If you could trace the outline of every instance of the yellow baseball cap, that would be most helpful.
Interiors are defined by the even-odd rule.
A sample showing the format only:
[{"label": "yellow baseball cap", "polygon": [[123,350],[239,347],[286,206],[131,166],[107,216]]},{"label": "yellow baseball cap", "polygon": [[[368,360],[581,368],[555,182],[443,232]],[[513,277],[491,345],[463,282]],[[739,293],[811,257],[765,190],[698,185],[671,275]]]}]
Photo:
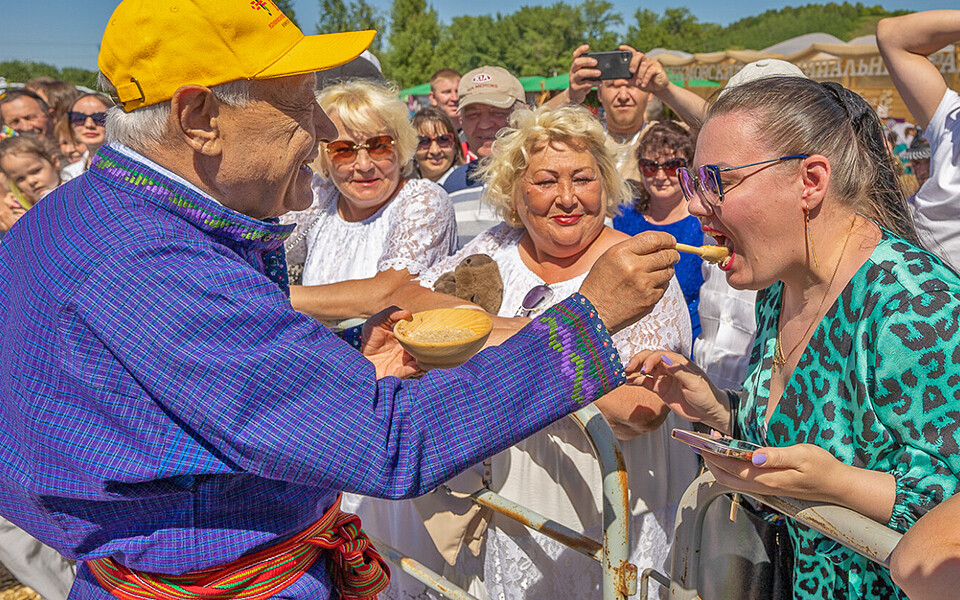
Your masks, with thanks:
[{"label": "yellow baseball cap", "polygon": [[365,31],[306,36],[269,0],[123,0],[113,13],[103,35],[98,62],[99,69],[117,90],[116,95],[126,111],[168,100],[180,86],[191,84],[209,86],[241,79],[267,79],[312,72],[339,66],[353,59],[369,46],[377,32]]}]

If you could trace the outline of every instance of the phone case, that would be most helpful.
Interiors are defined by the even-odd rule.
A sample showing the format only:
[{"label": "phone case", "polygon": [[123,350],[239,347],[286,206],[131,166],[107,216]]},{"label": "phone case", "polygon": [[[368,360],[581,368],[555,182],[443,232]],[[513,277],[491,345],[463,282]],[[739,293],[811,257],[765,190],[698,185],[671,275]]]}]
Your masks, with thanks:
[{"label": "phone case", "polygon": [[632,75],[630,68],[631,53],[628,51],[616,51],[612,51],[585,53],[584,55],[597,59],[598,63],[595,68],[601,70],[602,73],[599,80],[621,79],[629,79]]},{"label": "phone case", "polygon": [[714,439],[700,433],[679,429],[672,429],[672,437],[695,448],[721,456],[730,457],[748,461],[752,459],[754,451],[759,450],[761,446],[743,440],[725,439]]}]

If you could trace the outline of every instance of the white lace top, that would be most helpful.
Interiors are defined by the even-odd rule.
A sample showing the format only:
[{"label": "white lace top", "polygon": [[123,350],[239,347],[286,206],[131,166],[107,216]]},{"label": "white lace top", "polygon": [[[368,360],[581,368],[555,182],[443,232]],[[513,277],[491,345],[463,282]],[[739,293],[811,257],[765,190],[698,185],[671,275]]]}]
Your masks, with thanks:
[{"label": "white lace top", "polygon": [[[551,600],[571,598],[600,598],[601,568],[597,562],[498,515],[494,515],[479,557],[462,547],[455,566],[450,567],[439,554],[411,500],[385,500],[344,494],[343,509],[359,514],[367,533],[440,573],[479,598],[494,600]],[[600,506],[602,499],[602,483],[597,462],[583,435],[570,419],[562,419],[491,459],[492,490],[595,539],[601,539]],[[672,413],[658,430],[621,442],[628,473],[631,512],[629,560],[641,570],[652,566],[663,573],[680,495],[696,475],[696,457],[685,445],[669,440],[672,427],[690,427]],[[419,276],[420,283],[429,288],[441,274],[452,270],[468,255],[482,253],[491,256],[498,265],[505,288],[499,316],[514,317],[526,293],[545,282],[526,267],[517,250],[523,231],[503,223],[481,233],[453,256],[443,259]],[[675,279],[651,314],[612,337],[624,361],[643,348],[662,348],[689,355],[691,340],[690,318],[679,285]],[[434,600],[440,596],[406,574],[397,570],[392,576],[390,586],[379,595],[384,600]],[[578,290],[586,274],[551,285],[554,304]]]},{"label": "white lace top", "polygon": [[[602,536],[600,514],[602,499],[601,472],[584,435],[570,419],[562,419],[491,459],[492,490],[556,521],[599,540]],[[600,598],[601,567],[595,562],[538,533],[495,514],[487,534],[485,549],[479,560],[462,551],[456,569],[481,577],[488,597],[503,600],[551,600],[557,598]],[[688,448],[669,439],[672,428],[691,426],[672,413],[658,430],[621,442],[628,473],[631,512],[629,560],[641,570],[652,567],[663,573],[670,544],[678,502],[687,485],[697,474],[696,458]],[[482,253],[491,256],[499,266],[504,285],[504,294],[499,316],[514,317],[528,291],[545,282],[526,267],[517,248],[524,231],[502,224],[479,235],[455,255],[441,261],[420,276],[421,285],[431,285],[440,274],[452,270],[467,255]],[[612,337],[624,363],[641,349],[667,349],[689,356],[692,335],[690,321],[680,286],[675,278],[660,302],[649,315]],[[586,274],[549,286],[554,292],[550,303],[557,303],[578,290]]]},{"label": "white lace top", "polygon": [[[498,316],[505,317],[515,317],[527,293],[533,288],[546,283],[526,267],[519,254],[519,242],[525,231],[502,223],[476,237],[457,253],[442,260],[420,275],[419,281],[423,286],[432,288],[433,284],[442,274],[453,270],[463,259],[472,254],[487,254],[497,263],[503,282],[503,298]],[[649,315],[636,324],[613,336],[624,362],[641,349],[655,348],[669,349],[689,356],[691,341],[691,330],[689,318],[682,319],[684,303],[679,283],[673,279],[664,297]],[[548,285],[553,292],[553,300],[544,307],[559,302],[578,290],[586,276],[586,273],[569,280]]]},{"label": "white lace top", "polygon": [[314,200],[311,208],[281,216],[281,222],[297,224],[297,228],[285,244],[288,264],[304,264],[302,280],[303,285],[317,285],[373,277],[377,272],[389,269],[405,269],[414,274],[420,273],[456,249],[457,232],[453,206],[446,192],[438,185],[426,179],[409,179],[394,198],[374,214],[361,222],[346,222],[338,213],[339,192],[332,182],[315,176],[312,185]]}]

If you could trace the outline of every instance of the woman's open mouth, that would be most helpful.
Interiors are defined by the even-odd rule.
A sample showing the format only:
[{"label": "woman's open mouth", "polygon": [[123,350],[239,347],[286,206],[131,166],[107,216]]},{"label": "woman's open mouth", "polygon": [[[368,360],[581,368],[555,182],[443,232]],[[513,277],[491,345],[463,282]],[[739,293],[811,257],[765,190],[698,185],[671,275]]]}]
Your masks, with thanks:
[{"label": "woman's open mouth", "polygon": [[736,257],[736,252],[732,242],[730,239],[720,232],[708,227],[703,227],[702,229],[705,234],[711,237],[715,240],[717,245],[722,246],[728,249],[730,253],[729,257],[721,261],[718,266],[721,270],[726,271],[731,269]]}]

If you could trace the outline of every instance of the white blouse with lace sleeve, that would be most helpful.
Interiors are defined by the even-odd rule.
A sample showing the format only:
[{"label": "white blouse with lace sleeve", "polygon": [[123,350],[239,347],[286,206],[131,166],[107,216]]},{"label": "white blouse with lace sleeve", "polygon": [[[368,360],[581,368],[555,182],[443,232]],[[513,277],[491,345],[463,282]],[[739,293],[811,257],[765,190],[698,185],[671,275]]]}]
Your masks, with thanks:
[{"label": "white blouse with lace sleeve", "polygon": [[[506,317],[516,316],[527,293],[535,287],[546,283],[523,264],[518,250],[519,242],[523,235],[524,230],[501,223],[476,237],[457,253],[438,262],[419,277],[420,285],[430,288],[442,274],[452,271],[465,258],[473,254],[485,254],[491,257],[498,265],[503,283],[503,299],[497,316]],[[674,277],[663,298],[648,316],[613,336],[616,345],[623,361],[626,362],[641,349],[665,349],[688,355],[692,344],[692,334],[689,316],[678,281]],[[552,299],[542,307],[541,311],[578,291],[586,273],[566,281],[548,284],[552,292]]]},{"label": "white blouse with lace sleeve", "polygon": [[287,260],[291,265],[303,261],[304,267],[302,281],[304,285],[317,285],[373,277],[377,272],[389,269],[405,269],[414,274],[420,273],[455,250],[457,236],[454,209],[445,191],[435,183],[422,179],[408,180],[394,198],[374,214],[361,222],[347,222],[340,217],[337,208],[339,193],[333,183],[315,176],[313,182],[314,202],[309,209],[283,216],[282,222],[297,224],[297,228],[286,243]]}]

